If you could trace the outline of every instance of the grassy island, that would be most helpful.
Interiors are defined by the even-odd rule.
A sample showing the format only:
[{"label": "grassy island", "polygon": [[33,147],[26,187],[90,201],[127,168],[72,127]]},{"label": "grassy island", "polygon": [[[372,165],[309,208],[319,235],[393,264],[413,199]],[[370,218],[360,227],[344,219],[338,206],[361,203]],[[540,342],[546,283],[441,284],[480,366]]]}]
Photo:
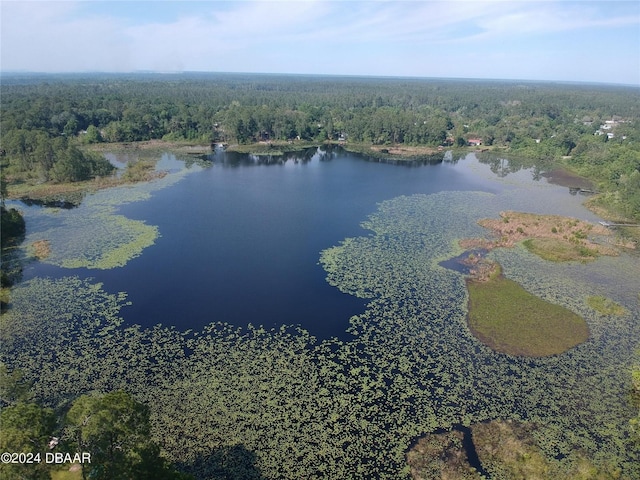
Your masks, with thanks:
[{"label": "grassy island", "polygon": [[587,340],[589,336],[589,330],[585,321],[578,315],[563,307],[549,303],[529,293],[517,283],[504,277],[498,264],[494,264],[494,269],[484,280],[468,279],[467,284],[469,295],[469,307],[468,324],[474,335],[494,350],[512,355],[539,357],[562,353]]},{"label": "grassy island", "polygon": [[612,231],[604,226],[572,218],[555,215],[545,215],[510,211],[500,212],[500,219],[482,219],[477,223],[493,232],[495,239],[489,241],[482,239],[466,239],[459,242],[463,248],[484,248],[489,250],[499,247],[511,247],[520,242],[531,252],[546,260],[559,262],[566,261],[590,261],[601,255],[618,255],[619,251],[617,247],[635,249],[635,243],[618,238],[613,241],[602,242],[595,239],[612,238]]},{"label": "grassy island", "polygon": [[[468,325],[473,334],[484,343],[500,353],[537,357],[559,354],[585,341],[589,336],[589,331],[584,319],[563,307],[551,304],[525,291],[519,284],[502,276],[500,266],[483,258],[472,255],[465,261],[471,268],[471,276],[467,281],[469,296],[469,308]],[[512,247],[520,242],[528,250],[546,260],[557,262],[570,261],[590,261],[601,255],[618,255],[620,248],[635,248],[635,244],[618,239],[610,241],[613,232],[604,226],[561,216],[506,211],[500,213],[500,219],[482,219],[477,223],[493,232],[494,240],[476,239],[465,239],[459,242],[463,248],[482,248],[488,250],[500,247]],[[592,309],[606,315],[620,315],[626,313],[622,307],[603,297],[588,297],[587,302]]]}]

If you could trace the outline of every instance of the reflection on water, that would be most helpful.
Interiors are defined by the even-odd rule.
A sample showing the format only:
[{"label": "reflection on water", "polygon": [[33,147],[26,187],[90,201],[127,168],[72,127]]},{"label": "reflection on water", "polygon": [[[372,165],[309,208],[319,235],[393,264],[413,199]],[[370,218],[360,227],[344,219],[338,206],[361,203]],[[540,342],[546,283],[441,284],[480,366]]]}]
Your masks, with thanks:
[{"label": "reflection on water", "polygon": [[[75,195],[66,195],[64,199],[54,199],[48,200],[24,198],[20,200],[24,205],[41,207],[54,208],[70,209],[78,207],[84,197],[84,194],[80,192],[74,192]],[[74,196],[75,200],[71,200]]]}]

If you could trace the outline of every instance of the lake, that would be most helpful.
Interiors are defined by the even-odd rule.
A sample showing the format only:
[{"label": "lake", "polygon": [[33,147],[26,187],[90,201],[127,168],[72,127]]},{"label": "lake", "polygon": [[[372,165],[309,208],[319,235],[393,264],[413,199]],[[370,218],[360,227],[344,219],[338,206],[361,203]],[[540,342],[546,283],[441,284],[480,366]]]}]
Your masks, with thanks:
[{"label": "lake", "polygon": [[[364,467],[371,478],[400,478],[406,466],[406,451],[419,435],[493,419],[527,421],[539,428],[536,438],[548,459],[559,458],[562,468],[573,466],[578,449],[598,464],[620,467],[624,478],[638,478],[638,449],[627,449],[631,419],[638,411],[629,403],[630,369],[640,336],[638,253],[625,252],[587,262],[548,262],[522,247],[493,249],[488,255],[500,264],[504,275],[535,296],[581,315],[589,325],[590,339],[561,354],[535,358],[498,353],[477,339],[467,327],[468,293],[463,273],[448,261],[463,253],[458,241],[488,234],[476,221],[508,210],[569,216],[592,221],[598,218],[583,207],[584,197],[545,179],[548,169],[527,161],[470,153],[456,159],[449,154],[436,163],[393,164],[370,160],[342,150],[315,150],[273,158],[215,152],[205,162],[167,152],[157,154],[157,169],[169,172],[156,181],[102,190],[86,196],[77,208],[53,208],[10,202],[23,210],[28,227],[23,252],[36,241],[50,242],[50,256],[24,265],[23,280],[11,292],[12,307],[3,316],[3,359],[24,371],[36,394],[54,406],[86,392],[126,390],[150,406],[155,437],[169,458],[200,478],[208,478],[229,445],[242,446],[266,478],[351,478]],[[600,312],[590,306],[589,299],[600,295],[624,307],[620,316]],[[116,164],[125,158],[116,152],[106,155]],[[304,330],[278,329],[284,325],[300,325]],[[126,292],[129,305],[116,292]],[[150,328],[159,323],[172,328]]]},{"label": "lake", "polygon": [[[554,212],[592,217],[579,203],[584,199],[570,195],[567,188],[547,184],[546,180],[526,169],[504,176],[504,159],[497,175],[472,153],[457,161],[449,157],[438,163],[391,164],[375,161],[337,149],[316,149],[283,157],[261,157],[228,153],[218,148],[209,158],[211,164],[203,168],[193,164],[182,178],[169,186],[152,192],[150,198],[119,205],[116,212],[130,219],[139,220],[158,228],[159,238],[123,267],[109,269],[63,268],[43,263],[32,263],[25,268],[24,280],[38,276],[58,277],[72,275],[95,278],[109,292],[125,291],[132,304],[121,311],[126,322],[148,327],[159,323],[197,331],[210,322],[227,322],[237,326],[260,325],[270,328],[286,325],[300,325],[319,338],[344,337],[350,316],[363,312],[365,301],[340,292],[325,281],[326,273],[318,263],[320,251],[338,244],[345,238],[366,234],[359,224],[376,210],[378,203],[401,195],[428,194],[443,191],[480,191],[496,193],[526,189],[524,201],[534,208],[553,208]],[[161,154],[157,168],[168,171],[170,176],[185,170],[185,163],[169,152]],[[42,207],[20,205],[31,228],[40,228],[29,213]],[[120,156],[110,153],[109,158],[117,164]],[[85,208],[84,201],[77,210]]]}]

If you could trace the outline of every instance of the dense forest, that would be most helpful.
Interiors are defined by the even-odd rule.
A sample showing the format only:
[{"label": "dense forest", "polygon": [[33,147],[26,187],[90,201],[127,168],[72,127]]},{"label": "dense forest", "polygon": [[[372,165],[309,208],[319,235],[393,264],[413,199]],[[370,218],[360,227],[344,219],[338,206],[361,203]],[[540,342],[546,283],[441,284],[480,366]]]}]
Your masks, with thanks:
[{"label": "dense forest", "polygon": [[527,157],[563,159],[567,166],[600,182],[600,189],[609,193],[606,202],[628,216],[640,216],[640,92],[634,87],[575,84],[397,78],[371,78],[320,76],[225,74],[143,75],[62,75],[2,75],[2,152],[7,158],[6,176],[25,171],[43,181],[74,181],[110,174],[109,163],[78,148],[83,144],[102,142],[131,142],[155,139],[175,141],[240,143],[289,141],[334,142],[371,145],[461,146],[476,144]]}]

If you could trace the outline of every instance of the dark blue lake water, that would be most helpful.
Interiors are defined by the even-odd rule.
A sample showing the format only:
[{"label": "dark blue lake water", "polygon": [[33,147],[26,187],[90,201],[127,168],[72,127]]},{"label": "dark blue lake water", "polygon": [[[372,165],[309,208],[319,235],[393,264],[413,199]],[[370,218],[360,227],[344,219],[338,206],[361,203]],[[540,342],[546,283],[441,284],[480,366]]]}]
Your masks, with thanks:
[{"label": "dark blue lake water", "polygon": [[[367,234],[358,224],[376,210],[377,203],[397,196],[451,190],[499,191],[509,187],[473,170],[479,165],[473,154],[459,162],[400,165],[373,162],[343,151],[325,152],[315,150],[284,160],[227,154],[219,150],[212,158],[211,166],[189,174],[177,184],[154,192],[151,199],[127,204],[118,208],[118,213],[159,227],[160,239],[124,267],[109,270],[65,269],[34,263],[25,270],[25,277],[79,275],[103,282],[106,291],[126,291],[132,304],[122,310],[126,323],[148,326],[158,324],[173,325],[180,329],[199,329],[208,323],[218,321],[244,326],[250,323],[270,328],[282,325],[300,325],[318,337],[343,336],[350,317],[363,311],[365,301],[342,293],[325,282],[325,271],[318,263],[320,252],[348,237]],[[170,167],[183,165],[170,154],[165,154],[163,162]]]}]

